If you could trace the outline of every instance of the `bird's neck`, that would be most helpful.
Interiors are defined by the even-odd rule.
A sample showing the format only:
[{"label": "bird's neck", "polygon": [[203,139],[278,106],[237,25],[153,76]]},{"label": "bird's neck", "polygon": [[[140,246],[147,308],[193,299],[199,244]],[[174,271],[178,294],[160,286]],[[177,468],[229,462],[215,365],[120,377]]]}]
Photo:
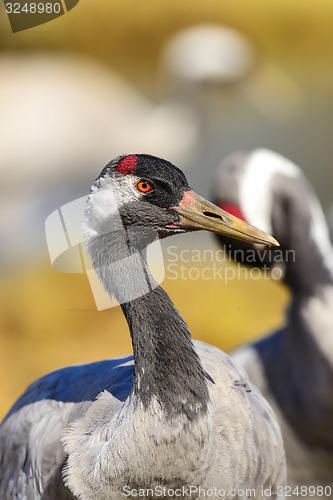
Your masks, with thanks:
[{"label": "bird's neck", "polygon": [[95,269],[107,292],[119,301],[130,329],[134,355],[134,375],[131,394],[131,398],[141,402],[145,408],[156,403],[165,414],[174,417],[179,413],[186,414],[191,421],[208,409],[209,397],[207,378],[193,344],[188,328],[165,291],[157,285],[150,272],[143,254],[131,246],[129,238],[126,242],[126,251],[123,251],[124,245],[119,246],[113,235],[112,242],[106,234],[103,240],[90,245],[90,251]]},{"label": "bird's neck", "polygon": [[319,202],[309,187],[305,186],[300,197],[293,200],[289,205],[288,213],[289,219],[287,231],[288,236],[282,243],[284,248],[292,251],[287,261],[285,281],[291,290],[291,301],[288,312],[288,340],[290,352],[299,352],[298,360],[313,359],[317,352],[317,359],[323,358],[333,370],[333,251],[326,222]]},{"label": "bird's neck", "polygon": [[[291,292],[291,300],[287,313],[287,322],[285,330],[273,339],[262,343],[259,347],[274,394],[290,420],[304,440],[312,440],[311,445],[333,448],[333,432],[331,424],[333,413],[333,253],[326,222],[319,203],[308,186],[304,185],[302,190],[296,190],[300,193],[286,204],[288,221],[277,235],[282,250],[287,252],[285,281]],[[298,418],[302,414],[302,423]]]},{"label": "bird's neck", "polygon": [[[285,332],[281,338],[280,367],[276,366],[277,353],[273,351],[267,365],[271,365],[273,371],[275,364],[277,373],[273,374],[272,379],[279,380],[279,387],[276,387],[276,395],[284,400],[282,407],[287,408],[290,418],[305,440],[312,438],[311,444],[333,449],[333,432],[331,424],[333,415],[333,395],[332,391],[333,379],[333,252],[325,219],[318,201],[312,194],[304,192],[302,210],[298,210],[300,205],[292,205],[289,209],[289,224],[288,249],[293,250],[293,258],[288,260],[286,270],[286,284],[291,288],[291,300],[287,313],[287,324]],[[301,412],[304,417],[301,424],[298,419]],[[322,424],[327,422],[327,426]]]},{"label": "bird's neck", "polygon": [[317,289],[330,288],[333,290],[333,248],[330,240],[328,227],[320,205],[316,197],[310,192],[304,190],[302,198],[295,200],[289,204],[288,215],[288,227],[285,229],[287,234],[286,238],[281,238],[282,249],[286,251],[286,268],[285,281],[287,285],[291,289],[293,296],[302,298],[311,297]]},{"label": "bird's neck", "polygon": [[296,369],[299,362],[303,368],[308,364],[312,366],[317,363],[322,375],[326,371],[333,384],[333,287],[328,285],[323,285],[315,288],[311,296],[294,296],[287,310],[287,319],[286,352],[291,353],[294,357],[294,365]]},{"label": "bird's neck", "polygon": [[[330,241],[328,228],[322,210],[318,201],[311,191],[304,191],[302,198],[294,201],[289,207],[289,223],[287,245],[284,243],[285,248],[293,251],[287,261],[285,281],[290,288],[292,298],[288,313],[288,340],[298,352],[300,346],[304,347],[308,346],[309,355],[313,356],[314,352],[310,345],[313,341],[317,351],[333,366],[333,249]],[[309,343],[307,339],[312,339]]]},{"label": "bird's neck", "polygon": [[173,418],[184,413],[191,421],[207,411],[209,402],[209,394],[207,384],[207,376],[203,369],[199,358],[194,348],[188,328],[166,293],[161,287],[157,287],[149,293],[121,306],[128,323],[132,339],[134,358],[134,376],[132,388],[132,395],[141,402],[146,409],[150,404],[157,402],[164,413]]},{"label": "bird's neck", "polygon": [[257,344],[271,388],[277,401],[295,430],[305,442],[312,446],[316,446],[329,450],[332,454],[333,446],[333,348],[333,295],[332,290],[328,293],[307,299],[302,302],[294,299],[288,310],[288,320],[285,329]]}]

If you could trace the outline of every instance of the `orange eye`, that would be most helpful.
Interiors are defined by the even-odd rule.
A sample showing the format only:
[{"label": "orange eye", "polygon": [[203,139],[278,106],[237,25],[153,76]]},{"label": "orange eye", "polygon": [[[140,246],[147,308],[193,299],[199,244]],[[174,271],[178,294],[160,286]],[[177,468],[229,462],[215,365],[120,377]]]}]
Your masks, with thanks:
[{"label": "orange eye", "polygon": [[154,188],[152,186],[149,182],[142,180],[137,183],[136,187],[138,190],[139,191],[145,193],[150,191]]}]

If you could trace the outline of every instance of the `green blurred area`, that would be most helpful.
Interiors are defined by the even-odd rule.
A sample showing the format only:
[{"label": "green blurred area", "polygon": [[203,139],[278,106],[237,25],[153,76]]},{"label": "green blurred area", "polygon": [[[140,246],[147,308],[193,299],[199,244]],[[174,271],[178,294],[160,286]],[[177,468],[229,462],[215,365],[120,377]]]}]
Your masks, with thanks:
[{"label": "green blurred area", "polygon": [[[2,51],[20,52],[43,51],[49,53],[62,51],[86,56],[114,68],[149,95],[157,94],[156,76],[161,48],[170,35],[182,28],[204,22],[221,23],[240,30],[255,43],[260,57],[268,56],[279,63],[299,81],[315,86],[321,91],[332,94],[333,72],[333,32],[332,28],[333,4],[332,0],[301,0],[238,0],[143,0],[136,2],[129,0],[81,0],[71,12],[45,25],[15,34],[11,33],[2,2],[0,6],[0,46]],[[92,361],[128,353],[132,349],[126,324],[119,308],[97,312],[86,276],[61,274],[53,270],[49,262],[36,262],[2,276],[0,287],[0,376],[1,380],[0,417],[4,413],[29,383],[46,372],[68,364]],[[235,279],[226,284],[216,280],[172,280],[167,276],[163,285],[188,323],[194,338],[202,339],[228,351],[237,345],[283,323],[283,310],[287,300],[286,290],[279,284],[265,280]]]}]

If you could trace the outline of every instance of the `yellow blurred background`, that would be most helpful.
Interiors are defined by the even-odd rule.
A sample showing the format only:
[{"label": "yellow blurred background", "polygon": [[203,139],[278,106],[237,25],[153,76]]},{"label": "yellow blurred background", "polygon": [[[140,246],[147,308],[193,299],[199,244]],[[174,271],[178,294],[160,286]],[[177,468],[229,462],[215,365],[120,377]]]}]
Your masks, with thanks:
[{"label": "yellow blurred background", "polygon": [[[13,34],[1,2],[0,7],[0,228],[1,232],[0,255],[0,417],[4,414],[29,383],[46,372],[68,364],[87,362],[128,353],[131,349],[127,328],[119,307],[97,312],[86,275],[55,272],[49,260],[44,231],[44,221],[51,212],[87,192],[94,178],[112,156],[126,152],[160,153],[184,169],[191,185],[204,196],[208,196],[215,168],[224,156],[239,148],[270,147],[289,157],[301,166],[314,186],[327,211],[330,207],[332,179],[333,75],[333,5],[330,0],[293,2],[289,0],[195,0],[140,0],[81,0],[74,9],[50,23]],[[288,296],[282,285],[266,279],[233,279],[226,284],[217,279],[172,279],[167,271],[163,285],[188,323],[194,338],[201,339],[228,351],[243,342],[281,325]],[[172,82],[160,60],[166,45],[177,32],[202,24],[212,24],[237,30],[246,39],[254,54],[253,67],[238,81]],[[199,245],[217,249],[214,238],[204,236]],[[189,236],[179,244],[195,248],[199,239]],[[166,112],[161,103],[177,104]],[[182,105],[186,108],[182,116],[176,115]],[[131,113],[136,105],[141,112]],[[143,148],[137,152],[126,148]],[[170,244],[178,244],[175,237]]]}]

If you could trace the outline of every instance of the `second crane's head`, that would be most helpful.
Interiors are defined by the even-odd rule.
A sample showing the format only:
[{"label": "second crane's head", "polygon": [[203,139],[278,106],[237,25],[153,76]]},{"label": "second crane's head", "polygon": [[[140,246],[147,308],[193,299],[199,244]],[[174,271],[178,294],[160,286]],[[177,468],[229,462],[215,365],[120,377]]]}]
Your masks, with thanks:
[{"label": "second crane's head", "polygon": [[[288,159],[270,150],[264,149],[257,149],[252,151],[234,153],[223,161],[217,171],[212,191],[212,197],[219,207],[252,224],[257,225],[266,231],[274,235],[279,240],[281,247],[268,252],[263,246],[258,246],[242,242],[237,242],[222,235],[217,237],[231,258],[253,267],[263,267],[271,269],[275,278],[283,277],[283,270],[290,273],[291,269],[299,269],[299,266],[290,266],[295,260],[294,250],[298,247],[309,248],[311,244],[316,245],[316,241],[311,242],[311,233],[315,235],[319,233],[318,240],[324,237],[325,229],[317,231],[316,227],[322,227],[324,220],[318,203],[309,184],[298,167]],[[285,274],[284,279],[287,283],[294,279]],[[297,255],[297,259],[300,264],[303,252]]]},{"label": "second crane's head", "polygon": [[[274,238],[245,222],[235,217],[201,197],[192,191],[182,171],[166,160],[144,154],[138,154],[117,157],[104,168],[92,187],[87,206],[85,228],[85,239],[87,244],[97,238],[108,238],[111,242],[117,240],[116,235],[127,233],[127,243],[134,248],[142,248],[155,239],[158,234],[159,238],[188,231],[206,230],[251,242],[274,245],[278,244]],[[109,241],[105,241],[101,248],[106,248]]]}]

